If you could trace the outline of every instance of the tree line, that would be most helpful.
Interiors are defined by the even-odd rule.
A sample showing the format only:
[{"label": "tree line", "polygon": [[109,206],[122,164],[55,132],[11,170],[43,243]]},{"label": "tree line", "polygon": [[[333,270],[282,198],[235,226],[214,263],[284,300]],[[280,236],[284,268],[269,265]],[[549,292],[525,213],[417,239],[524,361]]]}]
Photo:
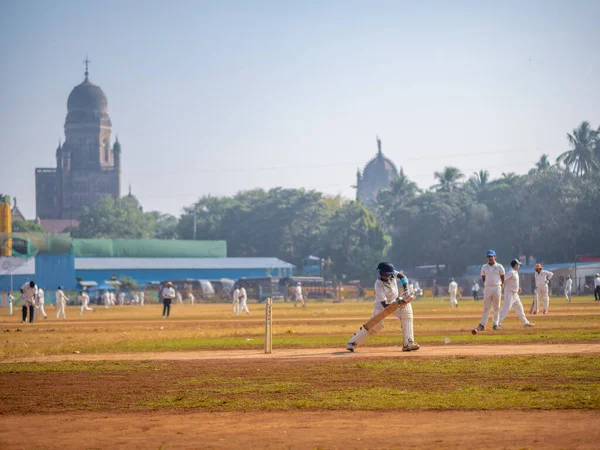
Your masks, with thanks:
[{"label": "tree line", "polygon": [[494,248],[504,261],[524,255],[545,262],[573,261],[577,255],[600,254],[600,237],[595,228],[600,221],[600,129],[593,129],[588,122],[584,122],[566,136],[570,147],[553,164],[545,154],[526,174],[506,173],[493,180],[485,168],[468,177],[454,166],[435,173],[436,185],[423,191],[402,170],[388,188],[379,192],[376,203],[367,207],[358,202],[303,189],[253,189],[228,197],[205,196],[185,208],[180,218],[156,212],[143,212],[135,200],[127,197],[117,200],[107,197],[81,215],[79,229],[73,231],[73,236],[134,238],[189,239],[197,238],[227,240],[229,256],[274,256],[298,265],[305,256],[314,254],[327,259],[329,275],[351,279],[371,279],[378,260],[390,259],[400,266],[437,265],[445,275],[461,275],[466,265],[481,262],[487,248]]}]

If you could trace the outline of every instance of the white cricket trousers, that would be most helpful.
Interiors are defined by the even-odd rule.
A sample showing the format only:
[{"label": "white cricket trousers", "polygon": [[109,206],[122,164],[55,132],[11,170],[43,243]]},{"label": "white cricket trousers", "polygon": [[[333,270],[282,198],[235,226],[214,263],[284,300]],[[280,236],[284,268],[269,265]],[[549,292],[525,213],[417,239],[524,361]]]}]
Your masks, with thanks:
[{"label": "white cricket trousers", "polygon": [[502,322],[507,316],[512,307],[516,313],[518,318],[525,324],[529,323],[529,322],[525,315],[523,306],[520,300],[520,298],[517,292],[505,291],[504,296],[504,303],[500,315],[499,322]]},{"label": "white cricket trousers", "polygon": [[239,314],[240,312],[240,304],[239,299],[234,299],[232,303],[233,309],[233,313],[235,314]]},{"label": "white cricket trousers", "polygon": [[9,302],[8,305],[8,315],[12,316],[13,314],[13,306],[12,302]]},{"label": "white cricket trousers", "polygon": [[565,297],[567,302],[571,302],[571,289],[566,289],[566,287],[564,291]]},{"label": "white cricket trousers", "polygon": [[90,308],[87,301],[84,301],[81,306],[79,315],[82,316],[84,310],[93,311],[93,308]]},{"label": "white cricket trousers", "polygon": [[44,308],[44,304],[39,304],[35,309],[34,316],[35,320],[37,320],[39,316],[39,313],[41,313],[43,317],[47,318],[47,315]]},{"label": "white cricket trousers", "polygon": [[249,310],[247,306],[247,300],[245,299],[241,299],[240,301],[239,310],[239,314],[243,313],[241,312],[247,312],[245,313],[250,314]]},{"label": "white cricket trousers", "polygon": [[493,309],[492,321],[493,325],[498,325],[499,321],[500,310],[501,296],[501,286],[489,286],[484,288],[484,304],[482,317],[480,323],[483,326],[485,326],[489,318],[490,313]]},{"label": "white cricket trousers", "polygon": [[58,301],[56,304],[56,319],[59,319],[59,316],[62,315],[62,319],[66,319],[65,309],[65,305],[64,301]]},{"label": "white cricket trousers", "polygon": [[458,306],[457,295],[457,293],[452,291],[449,293],[450,301],[450,307],[457,306]]},{"label": "white cricket trousers", "polygon": [[[404,308],[398,309],[391,314],[401,321],[401,325],[403,338],[403,345],[407,345],[410,343],[414,342],[413,315],[412,305],[409,302]],[[384,319],[367,332],[362,327],[355,336],[360,335],[359,340],[355,342],[357,346],[365,343],[371,335],[378,333],[384,329]],[[383,311],[384,307],[380,302],[374,305],[374,310],[372,316],[373,317]]]},{"label": "white cricket trousers", "polygon": [[535,306],[534,311],[539,311],[541,305],[543,311],[547,312],[549,309],[549,295],[547,285],[542,287],[538,287],[535,300]]}]

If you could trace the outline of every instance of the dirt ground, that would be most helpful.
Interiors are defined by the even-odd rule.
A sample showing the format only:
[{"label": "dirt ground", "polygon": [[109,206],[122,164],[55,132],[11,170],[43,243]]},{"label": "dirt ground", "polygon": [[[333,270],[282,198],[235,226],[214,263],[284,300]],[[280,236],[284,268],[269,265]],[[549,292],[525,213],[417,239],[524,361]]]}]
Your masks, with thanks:
[{"label": "dirt ground", "polygon": [[434,357],[471,356],[505,356],[509,354],[513,356],[536,355],[600,354],[600,343],[578,343],[576,344],[517,344],[491,345],[467,345],[424,346],[417,352],[402,352],[399,347],[372,347],[366,346],[353,353],[348,352],[341,348],[301,349],[275,349],[272,354],[266,354],[262,351],[250,350],[157,352],[82,354],[53,355],[21,358],[3,359],[0,363],[31,362],[82,361],[118,360],[131,361],[161,361],[243,359],[293,359],[314,358],[319,359],[342,358],[381,357],[415,358]]},{"label": "dirt ground", "polygon": [[234,413],[71,413],[51,415],[4,416],[0,422],[0,447],[4,449],[27,449],[116,448],[137,449],[216,448],[325,449],[413,448],[418,449],[512,448],[549,449],[560,448],[597,449],[600,438],[600,413],[577,411],[536,411],[458,412],[325,412],[276,413],[272,412]]}]

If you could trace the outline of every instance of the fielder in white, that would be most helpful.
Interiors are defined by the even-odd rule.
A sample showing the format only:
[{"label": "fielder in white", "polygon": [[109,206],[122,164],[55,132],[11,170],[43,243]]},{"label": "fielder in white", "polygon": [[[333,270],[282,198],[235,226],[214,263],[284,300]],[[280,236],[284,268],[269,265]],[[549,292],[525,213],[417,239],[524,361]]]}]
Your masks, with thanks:
[{"label": "fielder in white", "polygon": [[294,294],[295,296],[295,305],[293,306],[297,307],[298,303],[301,303],[302,307],[305,308],[306,304],[303,297],[302,291],[302,287],[301,282],[298,282],[295,288]]},{"label": "fielder in white", "polygon": [[125,301],[125,298],[126,296],[124,292],[120,292],[118,296],[118,304],[121,306],[123,306]]},{"label": "fielder in white", "polygon": [[29,281],[31,282],[26,283],[21,287],[20,291],[22,295],[23,302],[22,311],[22,321],[23,323],[27,322],[27,314],[29,311],[29,322],[33,324],[34,318],[34,313],[35,305],[37,300],[38,292],[38,288],[34,281]]},{"label": "fielder in white", "polygon": [[458,289],[458,285],[453,278],[452,278],[448,288],[450,300],[450,306],[451,310],[455,305],[457,309],[458,307],[457,295]]},{"label": "fielder in white", "polygon": [[564,288],[564,293],[566,301],[570,303],[571,302],[572,284],[572,280],[570,275],[566,277]]},{"label": "fielder in white", "polygon": [[44,319],[47,319],[47,315],[44,308],[45,301],[44,294],[45,296],[43,289],[39,288],[38,287],[38,292],[37,301],[35,309],[35,320],[37,320],[40,312],[43,315]]},{"label": "fielder in white", "polygon": [[239,298],[240,292],[239,287],[236,287],[233,292],[232,295],[232,303],[233,313],[235,314],[239,314]]},{"label": "fielder in white", "polygon": [[105,308],[106,309],[108,309],[110,306],[110,294],[108,290],[105,290],[101,297]]},{"label": "fielder in white", "polygon": [[594,282],[594,293],[595,301],[600,301],[600,273],[598,273],[595,275]]},{"label": "fielder in white", "polygon": [[94,308],[89,307],[89,303],[90,299],[88,294],[82,291],[80,291],[77,297],[77,301],[79,302],[81,306],[79,316],[81,317],[82,315],[84,310],[95,312]]},{"label": "fielder in white", "polygon": [[145,300],[145,294],[143,291],[138,294],[139,298],[140,306],[144,306]]},{"label": "fielder in white", "polygon": [[476,334],[481,331],[484,331],[491,311],[493,310],[493,314],[492,321],[494,330],[499,330],[500,303],[501,303],[502,286],[504,282],[505,271],[502,265],[496,262],[496,255],[493,249],[487,252],[488,263],[482,266],[481,272],[481,276],[484,283],[484,297],[483,312],[481,320],[478,326],[472,330],[472,334]]},{"label": "fielder in white", "polygon": [[195,297],[192,292],[189,292],[188,295],[189,304],[192,305],[196,304],[195,303]]},{"label": "fielder in white", "polygon": [[13,314],[13,302],[15,301],[15,297],[13,296],[12,295],[10,291],[7,291],[6,302],[7,302],[8,310],[8,315],[12,316]]},{"label": "fielder in white", "polygon": [[66,319],[66,314],[65,312],[66,302],[70,299],[64,294],[62,286],[58,286],[58,288],[55,294],[56,301],[55,305],[56,309],[56,319],[59,319],[59,316],[62,315],[62,319]]},{"label": "fielder in white", "polygon": [[512,270],[508,271],[505,276],[504,283],[504,303],[500,315],[498,328],[502,329],[502,322],[507,316],[511,308],[514,309],[518,317],[522,322],[525,327],[532,327],[535,325],[529,322],[525,315],[524,309],[519,296],[522,291],[519,282],[519,276],[518,272],[521,262],[514,258],[511,262]]},{"label": "fielder in white", "polygon": [[177,291],[176,294],[176,300],[177,304],[183,304],[182,296],[180,292]]},{"label": "fielder in white", "polygon": [[536,295],[534,299],[533,314],[537,314],[539,312],[540,304],[542,305],[542,313],[547,314],[549,307],[549,297],[548,286],[549,280],[553,277],[553,273],[543,269],[542,265],[538,263],[534,267],[535,271],[535,275],[534,275],[536,287],[537,288]]},{"label": "fielder in white", "polygon": [[[379,277],[375,283],[375,295],[373,316],[377,315],[387,306],[398,299],[399,292],[396,278],[400,279],[404,291],[407,292],[408,286],[408,280],[401,272],[397,272],[392,263],[386,262],[382,262],[378,265]],[[419,350],[420,346],[414,341],[413,324],[413,313],[411,304],[407,303],[403,308],[397,310],[393,313],[401,322],[403,341],[402,351],[414,351]],[[356,347],[363,344],[368,340],[369,336],[381,331],[384,327],[384,321],[381,321],[370,330],[366,330],[362,326],[359,331],[352,336],[347,343],[346,349],[353,352]]]},{"label": "fielder in white", "polygon": [[246,315],[250,315],[249,308],[248,310],[247,303],[247,294],[246,289],[242,286],[244,285],[240,285],[239,292],[239,314],[240,314],[245,311]]}]

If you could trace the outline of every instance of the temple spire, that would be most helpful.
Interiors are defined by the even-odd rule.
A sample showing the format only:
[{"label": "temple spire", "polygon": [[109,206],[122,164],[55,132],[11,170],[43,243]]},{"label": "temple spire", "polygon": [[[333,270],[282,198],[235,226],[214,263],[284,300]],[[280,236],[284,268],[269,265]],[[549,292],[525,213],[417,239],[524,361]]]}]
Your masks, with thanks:
[{"label": "temple spire", "polygon": [[89,74],[89,63],[91,63],[91,59],[90,61],[86,52],[86,57],[84,61],[83,61],[85,65],[85,79],[88,80]]},{"label": "temple spire", "polygon": [[378,149],[378,155],[382,155],[382,142],[378,135],[376,138]]}]

